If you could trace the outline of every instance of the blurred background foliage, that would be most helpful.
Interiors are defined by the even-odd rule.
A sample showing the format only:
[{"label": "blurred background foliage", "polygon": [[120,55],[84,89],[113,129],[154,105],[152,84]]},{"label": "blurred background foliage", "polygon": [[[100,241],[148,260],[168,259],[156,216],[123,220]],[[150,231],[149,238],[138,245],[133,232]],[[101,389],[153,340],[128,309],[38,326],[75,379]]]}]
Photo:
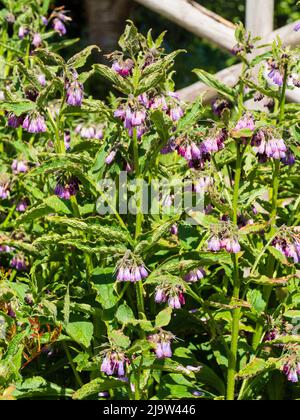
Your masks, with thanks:
[{"label": "blurred background foliage", "polygon": [[[177,49],[187,49],[187,54],[181,54],[176,61],[176,83],[178,88],[184,87],[196,81],[197,77],[190,72],[195,68],[202,68],[213,73],[234,63],[236,59],[226,52],[221,50],[208,42],[197,37],[168,20],[130,0],[61,0],[56,1],[56,5],[64,5],[70,10],[74,21],[69,33],[73,37],[81,37],[81,41],[75,48],[85,47],[91,41],[100,45],[112,45],[124,29],[126,18],[134,21],[141,32],[146,34],[149,29],[153,27],[153,33],[157,35],[167,29],[165,45],[168,52]],[[245,0],[198,0],[198,3],[216,13],[233,22],[245,21]],[[116,32],[114,37],[110,27],[107,33],[100,32],[99,37],[91,32],[91,24],[90,19],[94,19],[99,28],[104,24],[105,13],[99,13],[93,17],[93,3],[107,2],[111,2],[111,6],[107,11],[109,19],[113,20],[112,14],[121,12],[115,6],[125,8],[112,30]],[[299,7],[297,7],[297,0],[275,0],[275,29],[299,18]],[[112,43],[106,42],[105,37],[114,38]],[[116,4],[121,1],[121,7]]]}]

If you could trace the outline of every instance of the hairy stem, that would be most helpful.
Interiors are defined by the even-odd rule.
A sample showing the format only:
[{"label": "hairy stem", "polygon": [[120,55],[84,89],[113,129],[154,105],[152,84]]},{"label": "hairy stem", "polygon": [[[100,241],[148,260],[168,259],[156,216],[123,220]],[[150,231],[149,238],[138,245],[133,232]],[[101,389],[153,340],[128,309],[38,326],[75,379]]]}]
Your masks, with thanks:
[{"label": "hairy stem", "polygon": [[[233,311],[232,320],[232,332],[230,352],[229,359],[228,371],[227,386],[227,400],[234,400],[235,396],[235,380],[237,365],[237,355],[238,347],[239,331],[239,327],[241,312],[240,308],[238,308]],[[235,177],[234,191],[233,202],[233,223],[237,226],[238,218],[238,212],[239,190],[241,178],[242,166],[242,158],[241,147],[239,143],[237,145],[237,159]],[[234,268],[234,283],[233,298],[239,299],[240,295],[240,291],[239,262],[238,255],[234,255],[232,256]]]}]

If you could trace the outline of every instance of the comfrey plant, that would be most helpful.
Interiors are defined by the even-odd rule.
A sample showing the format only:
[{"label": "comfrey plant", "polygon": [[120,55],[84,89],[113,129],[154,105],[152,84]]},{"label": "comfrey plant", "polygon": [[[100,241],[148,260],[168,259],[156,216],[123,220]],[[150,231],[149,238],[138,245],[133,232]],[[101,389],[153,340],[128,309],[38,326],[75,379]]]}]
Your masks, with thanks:
[{"label": "comfrey plant", "polygon": [[[270,399],[299,399],[299,269],[300,255],[299,176],[300,106],[286,101],[287,93],[299,85],[299,51],[286,48],[277,40],[259,56],[260,39],[254,39],[240,26],[236,30],[237,44],[234,52],[244,65],[236,86],[228,87],[203,70],[195,70],[196,76],[219,94],[213,104],[205,105],[200,98],[190,105],[182,102],[172,79],[174,61],[179,51],[167,55],[163,48],[164,34],[154,39],[150,30],[145,38],[130,21],[119,41],[119,50],[108,55],[109,65],[87,64],[92,51],[99,53],[99,47],[88,47],[66,61],[58,52],[73,41],[63,40],[72,16],[62,8],[48,10],[49,0],[21,0],[13,2],[4,0],[1,12],[0,145],[1,156],[0,193],[0,400],[30,397],[88,399]],[[112,92],[105,102],[91,96],[86,83],[92,76],[97,84],[105,80],[111,83]]]}]

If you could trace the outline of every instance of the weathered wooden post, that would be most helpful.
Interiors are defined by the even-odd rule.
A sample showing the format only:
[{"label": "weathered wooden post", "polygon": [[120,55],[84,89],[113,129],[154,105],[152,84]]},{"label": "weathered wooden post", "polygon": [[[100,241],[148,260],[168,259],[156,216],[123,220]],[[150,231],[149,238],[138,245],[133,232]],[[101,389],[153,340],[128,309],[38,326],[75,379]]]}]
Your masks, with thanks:
[{"label": "weathered wooden post", "polygon": [[253,35],[258,36],[265,37],[272,33],[274,25],[274,0],[246,0],[246,27]]}]

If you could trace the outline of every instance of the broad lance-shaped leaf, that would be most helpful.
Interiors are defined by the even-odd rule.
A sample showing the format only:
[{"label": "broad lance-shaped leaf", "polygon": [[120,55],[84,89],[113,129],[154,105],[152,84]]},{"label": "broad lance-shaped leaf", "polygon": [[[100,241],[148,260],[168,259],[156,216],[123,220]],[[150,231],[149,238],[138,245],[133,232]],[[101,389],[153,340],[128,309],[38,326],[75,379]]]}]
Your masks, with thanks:
[{"label": "broad lance-shaped leaf", "polygon": [[199,120],[202,117],[203,113],[203,109],[202,100],[200,97],[192,106],[192,107],[186,110],[184,115],[179,121],[177,127],[177,132],[188,129],[190,127],[194,126]]},{"label": "broad lance-shaped leaf", "polygon": [[169,67],[172,66],[177,55],[178,55],[187,51],[183,50],[178,50],[171,53],[159,60],[158,60],[149,66],[148,66],[144,69],[142,73],[144,77],[147,76],[151,75],[151,74],[160,72],[162,75],[166,69],[167,71]]},{"label": "broad lance-shaped leaf", "polygon": [[286,335],[288,336],[283,336],[276,339],[272,341],[263,343],[264,346],[268,345],[287,344],[300,344],[300,335]]},{"label": "broad lance-shaped leaf", "polygon": [[270,278],[266,276],[262,276],[248,279],[250,282],[265,286],[282,287],[286,286],[289,282],[291,280],[297,278],[299,278],[299,275],[295,274],[280,278]]},{"label": "broad lance-shaped leaf", "polygon": [[93,335],[94,328],[92,323],[90,322],[80,321],[82,322],[72,322],[67,324],[66,327],[66,331],[69,336],[76,342],[81,345],[87,348],[90,346]]},{"label": "broad lance-shaped leaf", "polygon": [[143,241],[138,244],[135,250],[136,254],[145,254],[149,252],[153,246],[157,245],[157,244],[161,238],[163,238],[166,234],[170,232],[170,229],[173,224],[177,221],[179,217],[174,219],[170,221],[164,223],[153,230],[150,235],[150,239],[147,241]]},{"label": "broad lance-shaped leaf", "polygon": [[157,314],[155,321],[155,325],[157,328],[161,328],[166,326],[170,323],[172,315],[172,308],[168,307]]},{"label": "broad lance-shaped leaf", "polygon": [[81,242],[80,239],[73,239],[65,240],[63,239],[59,241],[59,244],[67,246],[76,248],[77,249],[88,254],[97,254],[103,256],[113,256],[124,255],[127,249],[127,248],[123,247],[125,248],[114,246],[91,246],[94,245],[88,242]]},{"label": "broad lance-shaped leaf", "polygon": [[31,101],[22,100],[13,102],[15,101],[0,102],[0,109],[5,111],[14,113],[17,116],[21,116],[19,115],[25,114],[32,111],[36,109],[36,104]]},{"label": "broad lance-shaped leaf", "polygon": [[245,379],[253,377],[266,371],[276,369],[277,365],[276,364],[278,361],[275,359],[264,360],[262,359],[256,358],[248,364],[241,370],[239,372],[236,376],[240,379]]},{"label": "broad lance-shaped leaf", "polygon": [[110,68],[104,65],[100,64],[93,64],[93,69],[102,76],[104,77],[114,84],[115,87],[120,91],[125,94],[129,94],[133,89],[133,87],[129,81],[129,80],[126,81],[113,70]]},{"label": "broad lance-shaped leaf", "polygon": [[55,196],[51,196],[44,199],[42,203],[30,208],[16,220],[16,224],[18,225],[30,222],[34,220],[39,219],[51,213],[56,213],[71,214],[71,209],[67,206],[65,202],[59,198]]},{"label": "broad lance-shaped leaf", "polygon": [[[172,126],[172,122],[170,118],[165,115],[162,111],[158,110],[157,110],[151,113],[151,120],[153,123],[160,138],[163,142],[165,145],[171,136],[170,134],[170,130]],[[162,146],[161,144],[160,149]]]},{"label": "broad lance-shaped leaf", "polygon": [[18,400],[21,399],[38,398],[44,397],[48,398],[55,397],[58,399],[63,397],[71,397],[74,392],[75,391],[69,388],[61,387],[53,383],[47,381],[43,378],[38,376],[26,379],[22,382],[16,384],[16,388],[13,392],[13,396]]},{"label": "broad lance-shaped leaf", "polygon": [[125,303],[120,306],[119,307],[116,313],[116,318],[120,323],[125,325],[129,323],[133,320],[135,320],[135,317],[133,312],[131,308]]},{"label": "broad lance-shaped leaf", "polygon": [[116,378],[112,377],[108,379],[97,378],[88,383],[84,385],[74,393],[72,398],[75,400],[83,400],[93,396],[98,396],[99,392],[106,391],[110,389],[115,389],[129,386],[123,381],[121,381]]},{"label": "broad lance-shaped leaf", "polygon": [[94,45],[86,47],[84,50],[83,50],[75,55],[67,62],[67,66],[71,68],[79,68],[83,67],[86,63],[87,60],[91,54],[94,49],[98,51],[99,52],[101,51],[99,47],[95,45]]},{"label": "broad lance-shaped leaf", "polygon": [[122,230],[113,227],[103,226],[93,223],[86,223],[86,221],[74,218],[70,218],[55,216],[50,216],[46,219],[51,223],[58,225],[63,225],[86,233],[92,235],[99,237],[99,239],[103,238],[112,242],[119,242],[126,243],[130,242],[130,238],[129,238],[127,233],[122,232]]},{"label": "broad lance-shaped leaf", "polygon": [[193,70],[193,71],[204,84],[216,90],[228,98],[232,101],[234,101],[236,97],[236,93],[235,90],[229,87],[220,81],[215,77],[209,73],[203,70],[197,69]]}]

